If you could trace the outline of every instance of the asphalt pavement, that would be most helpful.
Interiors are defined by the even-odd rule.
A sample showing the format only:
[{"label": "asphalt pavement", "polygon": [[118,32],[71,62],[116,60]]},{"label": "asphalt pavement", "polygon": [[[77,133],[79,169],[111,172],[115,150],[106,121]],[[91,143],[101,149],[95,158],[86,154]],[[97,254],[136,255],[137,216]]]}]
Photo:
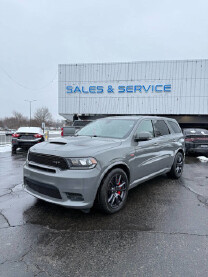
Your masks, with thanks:
[{"label": "asphalt pavement", "polygon": [[183,175],[180,180],[171,180],[166,175],[158,177],[139,186],[129,192],[128,201],[126,207],[118,213],[113,215],[104,215],[93,208],[88,215],[78,210],[68,209],[41,201],[23,191],[22,186],[22,168],[26,158],[26,153],[18,151],[17,155],[12,156],[9,152],[0,154],[0,277],[49,276],[164,276],[208,276],[208,163],[199,161],[196,157],[187,157]]}]

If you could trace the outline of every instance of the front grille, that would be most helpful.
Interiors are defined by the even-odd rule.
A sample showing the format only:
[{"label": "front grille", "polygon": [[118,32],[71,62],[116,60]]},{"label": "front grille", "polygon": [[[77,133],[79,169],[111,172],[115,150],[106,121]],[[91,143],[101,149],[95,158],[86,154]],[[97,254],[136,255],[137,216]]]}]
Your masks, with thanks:
[{"label": "front grille", "polygon": [[30,189],[44,195],[49,196],[53,198],[62,199],[59,190],[57,188],[51,185],[47,184],[32,180],[28,178],[25,178],[24,182]]},{"label": "front grille", "polygon": [[39,170],[51,173],[56,173],[56,170],[55,169],[47,168],[39,166],[32,164],[28,164],[29,167]]},{"label": "front grille", "polygon": [[42,154],[29,152],[28,157],[28,161],[30,161],[39,164],[43,164],[43,165],[55,167],[60,169],[63,170],[69,169],[69,167],[66,160],[64,158],[57,156],[50,155],[46,155]]}]

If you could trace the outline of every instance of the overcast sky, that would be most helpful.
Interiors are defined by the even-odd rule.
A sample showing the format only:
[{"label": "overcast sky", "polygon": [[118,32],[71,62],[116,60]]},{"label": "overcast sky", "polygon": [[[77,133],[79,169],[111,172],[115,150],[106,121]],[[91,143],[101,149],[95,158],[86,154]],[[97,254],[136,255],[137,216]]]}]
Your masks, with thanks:
[{"label": "overcast sky", "polygon": [[124,0],[0,0],[0,117],[10,116],[14,110],[19,111],[29,116],[29,104],[23,100],[30,99],[37,99],[33,104],[33,111],[42,106],[47,106],[55,118],[59,118],[58,113],[58,106],[57,69],[59,63],[75,63],[154,60],[191,59],[208,59],[208,0],[202,0]]}]

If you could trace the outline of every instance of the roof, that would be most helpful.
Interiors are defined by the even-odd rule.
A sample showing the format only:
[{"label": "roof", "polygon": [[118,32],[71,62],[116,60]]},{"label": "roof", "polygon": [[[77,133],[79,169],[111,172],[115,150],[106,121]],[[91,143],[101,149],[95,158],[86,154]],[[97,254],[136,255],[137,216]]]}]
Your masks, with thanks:
[{"label": "roof", "polygon": [[208,135],[208,130],[204,129],[196,128],[187,128],[183,129],[183,132],[188,135]]},{"label": "roof", "polygon": [[137,116],[131,115],[133,116],[114,116],[106,117],[104,118],[113,119],[131,119],[138,120],[142,118],[156,119],[169,120],[176,121],[175,119],[166,117],[156,116],[147,116],[143,115]]},{"label": "roof", "polygon": [[37,127],[21,127],[15,132],[22,133],[36,133],[43,134],[43,132],[41,128]]}]

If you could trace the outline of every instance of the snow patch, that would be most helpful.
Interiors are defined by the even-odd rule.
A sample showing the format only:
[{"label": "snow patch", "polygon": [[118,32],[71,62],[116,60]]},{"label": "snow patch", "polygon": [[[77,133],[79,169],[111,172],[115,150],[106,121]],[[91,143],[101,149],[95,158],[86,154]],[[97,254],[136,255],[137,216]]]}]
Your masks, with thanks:
[{"label": "snow patch", "polygon": [[202,162],[208,162],[208,158],[204,156],[198,156],[197,158]]},{"label": "snow patch", "polygon": [[43,135],[43,130],[41,128],[37,127],[21,127],[15,132],[18,133],[30,133],[28,134],[33,133],[31,134],[35,133],[38,133]]},{"label": "snow patch", "polygon": [[49,135],[52,134],[61,134],[61,130],[55,130],[51,131],[50,129],[49,134]]},{"label": "snow patch", "polygon": [[63,137],[58,137],[50,138],[50,136],[48,141],[55,140],[62,138]]},{"label": "snow patch", "polygon": [[10,152],[11,150],[11,144],[6,144],[4,145],[0,145],[0,153],[3,152]]}]

